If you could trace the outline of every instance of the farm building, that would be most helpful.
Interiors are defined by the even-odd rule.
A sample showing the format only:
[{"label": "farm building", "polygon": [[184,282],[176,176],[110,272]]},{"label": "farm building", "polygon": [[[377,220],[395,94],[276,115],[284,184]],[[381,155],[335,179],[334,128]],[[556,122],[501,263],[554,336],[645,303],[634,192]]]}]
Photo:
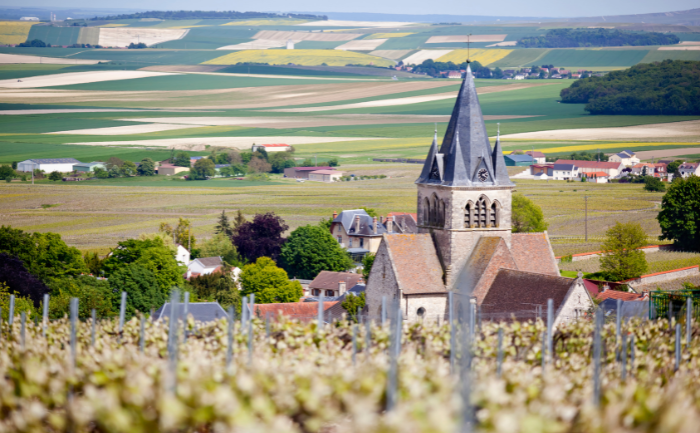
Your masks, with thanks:
[{"label": "farm building", "polygon": [[546,158],[545,154],[539,151],[527,151],[523,153],[532,157],[534,157],[533,158],[537,164],[543,164],[546,162]]},{"label": "farm building", "polygon": [[84,163],[74,164],[73,167],[73,171],[82,172],[94,172],[96,168],[99,168],[105,170],[106,168],[105,163],[101,162],[91,162],[89,163]]},{"label": "farm building", "polygon": [[344,172],[330,169],[332,170],[319,170],[313,171],[309,173],[309,181],[331,182],[338,181],[342,177]]},{"label": "farm building", "polygon": [[164,163],[157,167],[156,168],[159,175],[168,175],[168,176],[183,172],[190,170],[190,167],[186,167],[176,166],[172,164],[168,163]]},{"label": "farm building", "polygon": [[81,162],[73,158],[50,158],[46,159],[30,159],[18,163],[17,167],[17,171],[30,172],[36,169],[43,171],[47,173],[56,171],[59,172],[64,173],[73,171],[73,166],[76,164],[81,164]]},{"label": "farm building", "polygon": [[334,168],[329,166],[324,166],[322,167],[297,167],[285,168],[284,172],[284,176],[288,178],[304,179],[308,180],[311,172],[322,170],[334,170]]},{"label": "farm building", "polygon": [[260,149],[264,149],[267,153],[274,152],[287,151],[291,151],[292,147],[287,144],[267,144],[255,145],[255,143],[252,147],[252,153]]},{"label": "farm building", "polygon": [[461,72],[457,71],[448,71],[446,75],[446,78],[455,79],[460,79],[462,76]]},{"label": "farm building", "polygon": [[532,156],[528,155],[517,155],[512,154],[504,156],[506,166],[529,166],[535,163],[535,161]]},{"label": "farm building", "polygon": [[600,171],[604,172],[614,178],[619,176],[624,166],[621,162],[601,162],[593,161],[571,160],[557,160],[555,164],[572,164],[576,166],[581,173],[591,173]]}]

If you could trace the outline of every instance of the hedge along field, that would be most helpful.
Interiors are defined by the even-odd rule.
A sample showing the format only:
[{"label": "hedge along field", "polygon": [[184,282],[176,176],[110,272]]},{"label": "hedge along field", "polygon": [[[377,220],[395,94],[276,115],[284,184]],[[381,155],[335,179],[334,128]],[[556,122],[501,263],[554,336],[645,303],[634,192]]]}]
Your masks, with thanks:
[{"label": "hedge along field", "polygon": [[0,21],[0,44],[18,44],[26,41],[31,28],[36,23],[28,22],[4,21]]},{"label": "hedge along field", "polygon": [[382,66],[393,66],[395,62],[365,54],[348,51],[330,50],[249,50],[232,53],[203,62],[202,64],[221,65],[232,65],[237,63],[250,62],[256,62],[281,65],[292,63],[303,65],[315,66],[325,64],[332,66],[344,66],[348,64],[356,64]]},{"label": "hedge along field", "polygon": [[[507,56],[513,50],[503,49],[471,49],[469,52],[469,56],[472,61],[477,61],[484,66],[488,66]],[[468,50],[464,49],[457,49],[437,59],[440,62],[452,62],[459,64],[467,60],[467,56]]]},{"label": "hedge along field", "polygon": [[38,39],[52,45],[72,45],[78,42],[78,40],[82,27],[75,26],[65,27],[59,27],[34,25],[31,29],[26,40],[31,40]]}]

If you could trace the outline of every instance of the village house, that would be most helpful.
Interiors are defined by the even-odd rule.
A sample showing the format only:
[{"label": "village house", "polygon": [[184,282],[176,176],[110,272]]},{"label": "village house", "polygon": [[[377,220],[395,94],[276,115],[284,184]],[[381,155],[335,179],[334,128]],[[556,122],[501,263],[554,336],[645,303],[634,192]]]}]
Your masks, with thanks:
[{"label": "village house", "polygon": [[341,246],[346,249],[356,260],[368,253],[376,253],[383,234],[416,233],[416,222],[411,214],[390,214],[387,218],[381,217],[370,217],[364,209],[356,209],[354,210],[344,210],[339,214],[334,211],[330,229],[331,233],[338,241]]},{"label": "village house", "polygon": [[544,164],[546,161],[546,157],[544,153],[539,151],[526,151],[525,154],[531,156],[534,160],[536,164]]},{"label": "village house", "polygon": [[[446,316],[448,293],[457,293],[456,299],[475,303],[488,313],[483,318],[496,320],[515,315],[517,320],[532,319],[531,310],[553,298],[555,302],[555,324],[574,319],[594,305],[581,280],[561,277],[547,233],[512,233],[511,220],[512,191],[515,187],[509,177],[498,137],[492,150],[487,134],[470,66],[458,95],[442,144],[438,148],[437,135],[430,147],[423,169],[417,181],[417,234],[383,235],[366,287],[366,315],[379,318],[383,299],[390,305],[398,300],[404,318],[408,320],[443,320]],[[522,311],[527,311],[528,315],[518,315]]]},{"label": "village house", "polygon": [[693,175],[700,176],[700,163],[693,163],[687,162],[680,165],[678,169],[679,173],[680,173],[681,177],[685,178],[689,177]]},{"label": "village house", "polygon": [[654,176],[656,171],[656,165],[651,163],[639,163],[631,166],[631,174],[637,175]]},{"label": "village house", "polygon": [[458,71],[448,71],[446,75],[446,78],[453,79],[461,79],[462,75],[462,73]]},{"label": "village house", "polygon": [[610,176],[604,172],[590,172],[585,174],[585,178],[587,182],[598,183],[608,183]]},{"label": "village house", "polygon": [[[250,310],[250,304],[247,305],[249,313],[253,316],[263,319],[269,318],[272,321],[276,321],[282,316],[289,319],[298,320],[304,323],[308,323],[317,320],[318,316],[318,304],[313,302],[294,302],[290,303],[253,304],[253,311]],[[324,323],[330,323],[338,317],[329,313],[329,310],[335,306],[341,303],[337,301],[324,301],[323,305],[324,315]]]},{"label": "village house", "polygon": [[259,145],[253,144],[251,150],[255,152],[260,149],[264,149],[267,153],[285,151],[291,151],[292,147],[287,144],[261,144]]},{"label": "village house", "polygon": [[309,283],[308,290],[309,294],[305,293],[304,296],[331,298],[343,296],[346,292],[353,288],[362,282],[363,278],[361,274],[346,272],[341,272],[321,271],[311,283]]},{"label": "village house", "polygon": [[625,150],[609,157],[609,162],[618,162],[625,166],[633,166],[636,164],[640,163],[640,159],[636,157],[635,153],[629,150]]},{"label": "village house", "polygon": [[612,178],[615,178],[619,176],[624,166],[621,162],[600,162],[594,161],[572,160],[560,160],[555,161],[555,164],[572,164],[576,166],[581,174],[585,173],[604,172]]},{"label": "village house", "polygon": [[556,163],[551,166],[551,171],[548,170],[548,175],[554,180],[573,180],[577,179],[580,175],[579,169],[576,165],[572,164],[564,164]]},{"label": "village house", "polygon": [[179,265],[184,266],[188,266],[190,262],[190,258],[191,256],[189,251],[183,246],[179,244],[176,244],[176,249],[175,258]]},{"label": "village house", "polygon": [[65,173],[73,171],[73,165],[82,163],[78,160],[73,158],[45,158],[43,159],[29,159],[18,163],[16,170],[22,172],[31,172],[35,170],[39,170],[48,173],[56,171],[56,172]]}]

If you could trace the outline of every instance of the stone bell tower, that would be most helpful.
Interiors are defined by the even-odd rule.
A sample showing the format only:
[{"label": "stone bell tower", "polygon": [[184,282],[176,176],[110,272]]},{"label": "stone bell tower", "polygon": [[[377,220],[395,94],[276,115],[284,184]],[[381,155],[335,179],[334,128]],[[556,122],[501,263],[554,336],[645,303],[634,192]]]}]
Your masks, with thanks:
[{"label": "stone bell tower", "polygon": [[497,138],[493,151],[489,142],[471,70],[468,64],[466,75],[459,92],[446,132],[439,150],[436,133],[421,174],[417,181],[417,208],[419,233],[431,233],[442,264],[446,283],[449,286],[470,255],[478,239],[483,236],[501,236],[510,248],[511,242],[511,202],[512,190],[515,186],[509,179],[499,140]]}]

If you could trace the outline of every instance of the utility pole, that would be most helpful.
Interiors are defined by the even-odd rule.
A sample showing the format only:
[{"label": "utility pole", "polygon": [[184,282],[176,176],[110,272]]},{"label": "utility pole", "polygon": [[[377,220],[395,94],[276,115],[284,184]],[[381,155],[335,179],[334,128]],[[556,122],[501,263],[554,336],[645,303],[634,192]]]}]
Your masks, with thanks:
[{"label": "utility pole", "polygon": [[587,200],[588,196],[584,196],[585,202],[585,240],[587,243],[588,239],[588,235],[587,216]]}]

